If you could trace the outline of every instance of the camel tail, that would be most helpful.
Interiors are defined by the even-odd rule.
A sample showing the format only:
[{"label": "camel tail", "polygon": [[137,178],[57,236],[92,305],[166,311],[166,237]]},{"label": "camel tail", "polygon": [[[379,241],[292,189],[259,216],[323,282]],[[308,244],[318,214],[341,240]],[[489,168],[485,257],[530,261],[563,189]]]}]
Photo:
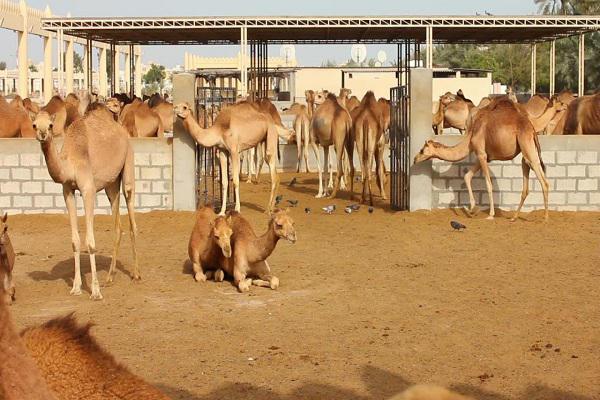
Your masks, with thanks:
[{"label": "camel tail", "polygon": [[541,147],[538,139],[538,135],[536,134],[534,134],[534,140],[541,166],[544,173],[546,173],[546,167],[542,159],[541,151]]}]

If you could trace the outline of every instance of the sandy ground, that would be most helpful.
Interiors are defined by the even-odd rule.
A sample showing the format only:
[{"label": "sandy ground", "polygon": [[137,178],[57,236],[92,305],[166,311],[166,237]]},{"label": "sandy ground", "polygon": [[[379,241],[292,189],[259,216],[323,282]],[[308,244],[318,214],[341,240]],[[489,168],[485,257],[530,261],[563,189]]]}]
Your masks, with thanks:
[{"label": "sandy ground", "polygon": [[[541,213],[526,214],[522,220],[511,224],[505,214],[490,222],[482,215],[470,220],[460,211],[392,213],[381,202],[370,215],[365,208],[349,216],[341,210],[349,201],[314,199],[316,178],[300,174],[295,188],[288,187],[292,174],[282,176],[284,200],[299,199],[299,207],[292,210],[300,240],[294,245],[281,241],[269,261],[282,286],[277,291],[254,287],[249,294],[239,294],[230,283],[195,283],[186,264],[188,237],[194,221],[194,213],[156,212],[138,215],[140,252],[143,282],[134,284],[129,278],[132,262],[129,238],[124,237],[116,283],[103,289],[104,300],[92,303],[87,293],[76,298],[69,295],[73,269],[68,218],[61,215],[11,216],[12,240],[19,255],[16,270],[17,302],[11,309],[19,328],[76,310],[79,320],[97,323],[92,332],[117,359],[176,399],[386,399],[414,383],[438,383],[481,399],[600,400],[600,284],[599,213],[552,213],[550,223],[541,222]],[[268,218],[261,210],[267,199],[268,184],[242,185],[243,212],[261,233],[266,227]],[[110,260],[112,237],[110,217],[96,217],[96,239],[101,280],[105,278]],[[452,232],[448,222],[454,219],[467,224],[466,232]],[[326,216],[319,207],[336,203],[337,213]],[[91,282],[87,254],[81,260],[86,281]]]}]

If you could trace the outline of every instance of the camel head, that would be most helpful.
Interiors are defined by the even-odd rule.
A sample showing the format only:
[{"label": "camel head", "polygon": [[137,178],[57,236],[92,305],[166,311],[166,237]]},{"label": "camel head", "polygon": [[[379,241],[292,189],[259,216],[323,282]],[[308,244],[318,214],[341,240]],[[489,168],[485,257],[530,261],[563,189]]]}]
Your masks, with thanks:
[{"label": "camel head", "polygon": [[2,287],[0,291],[3,295],[4,299],[0,299],[0,301],[6,301],[7,304],[11,304],[15,299],[16,290],[12,278],[12,273],[14,265],[15,255],[8,234],[8,226],[7,221],[8,215],[5,213],[0,219],[0,279],[2,282]]},{"label": "camel head", "polygon": [[218,217],[211,223],[212,227],[213,238],[222,250],[223,256],[229,258],[232,254],[231,242],[232,230],[232,221],[231,216],[223,217],[223,216]]},{"label": "camel head", "polygon": [[192,108],[190,104],[186,102],[182,103],[180,103],[174,106],[174,111],[177,116],[183,119],[185,119],[193,115],[193,113]]},{"label": "camel head", "polygon": [[450,92],[448,92],[441,96],[439,100],[441,105],[442,104],[445,105],[445,106],[456,100],[456,95]]},{"label": "camel head", "polygon": [[305,93],[305,97],[307,102],[314,102],[314,100],[315,92],[312,90],[306,90]]},{"label": "camel head", "polygon": [[53,125],[55,118],[55,114],[51,115],[45,111],[40,111],[33,119],[32,127],[36,132],[36,136],[39,142],[45,142],[51,140],[53,133]]},{"label": "camel head", "polygon": [[112,97],[108,99],[107,99],[105,104],[108,110],[112,113],[117,116],[119,115],[123,106],[123,103],[118,100],[117,98]]},{"label": "camel head", "polygon": [[271,222],[275,233],[277,237],[287,240],[292,243],[295,243],[297,239],[295,228],[295,223],[289,214],[289,210],[283,210],[277,209],[272,213]]},{"label": "camel head", "polygon": [[348,88],[343,88],[341,89],[340,90],[339,97],[342,98],[346,98],[350,96],[352,92],[352,90]]},{"label": "camel head", "polygon": [[436,152],[435,150],[440,144],[430,139],[425,141],[425,143],[423,147],[418,154],[414,157],[414,164],[424,161],[428,160],[435,156]]},{"label": "camel head", "polygon": [[318,90],[314,95],[314,102],[316,105],[320,105],[325,102],[329,94],[330,93],[326,90]]}]

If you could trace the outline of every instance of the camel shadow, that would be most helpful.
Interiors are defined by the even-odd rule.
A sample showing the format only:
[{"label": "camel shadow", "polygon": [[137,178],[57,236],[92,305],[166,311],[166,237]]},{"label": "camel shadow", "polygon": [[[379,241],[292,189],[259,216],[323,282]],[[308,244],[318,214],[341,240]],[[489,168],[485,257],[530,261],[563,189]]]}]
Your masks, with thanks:
[{"label": "camel shadow", "polygon": [[[71,257],[55,264],[50,271],[32,271],[28,273],[28,276],[35,281],[50,281],[63,280],[69,287],[73,285],[74,269],[74,259]],[[82,285],[82,289],[91,293],[91,290],[88,286],[85,279],[87,275],[91,275],[91,269],[89,259],[86,253],[82,253],[81,256]],[[108,257],[96,254],[96,267],[98,272],[103,271],[108,271],[110,267],[111,257]],[[123,264],[117,259],[116,269],[131,278],[130,272],[124,268]],[[101,283],[103,279],[99,277]]]}]

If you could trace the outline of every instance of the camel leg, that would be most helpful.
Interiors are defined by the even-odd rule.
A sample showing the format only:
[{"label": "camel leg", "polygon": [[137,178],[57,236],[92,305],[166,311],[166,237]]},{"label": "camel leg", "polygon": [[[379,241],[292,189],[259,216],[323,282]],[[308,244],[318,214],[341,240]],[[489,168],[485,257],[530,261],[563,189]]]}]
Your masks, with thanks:
[{"label": "camel leg", "polygon": [[529,180],[530,168],[524,156],[521,163],[523,176],[523,184],[521,197],[519,205],[511,221],[516,221],[523,205],[528,195],[529,191]]},{"label": "camel leg", "polygon": [[106,283],[109,284],[113,282],[114,275],[116,271],[116,265],[122,234],[120,214],[120,181],[116,181],[104,189],[111,205],[111,211],[114,221],[114,233],[113,252],[110,267],[107,278]]},{"label": "camel leg", "polygon": [[329,146],[323,146],[324,154],[323,166],[324,168],[324,175],[329,177],[327,185],[327,188],[325,191],[324,196],[328,195],[327,194],[327,190],[328,189],[333,187],[332,172],[331,166],[329,162]]},{"label": "camel leg", "polygon": [[93,300],[101,300],[102,296],[100,292],[100,287],[97,274],[95,255],[96,250],[95,246],[94,227],[93,221],[94,217],[95,195],[93,188],[88,188],[87,190],[83,190],[82,197],[83,197],[86,223],[86,243],[89,253],[92,278],[92,292],[90,298]]},{"label": "camel leg", "polygon": [[[257,157],[256,178],[256,182],[259,183],[260,177],[260,173],[262,172],[265,161],[266,145],[264,141],[258,145],[257,148]],[[260,158],[259,155],[259,149],[260,151]]]},{"label": "camel leg", "polygon": [[80,238],[78,230],[77,217],[77,213],[75,195],[72,189],[63,186],[63,194],[69,216],[72,236],[72,246],[74,258],[75,269],[72,290],[71,288],[70,294],[75,295],[81,295],[81,289],[82,283],[80,263]]},{"label": "camel leg", "polygon": [[297,156],[297,167],[296,169],[297,173],[300,173],[300,169],[302,160],[302,143],[303,145],[302,138],[302,122],[298,117],[294,122],[294,127],[296,134]]},{"label": "camel leg", "polygon": [[487,219],[493,219],[495,214],[494,204],[493,197],[493,188],[492,184],[488,165],[487,160],[487,154],[483,153],[484,154],[478,154],[479,163],[480,165],[486,181],[486,185],[489,198],[490,208],[489,215]]},{"label": "camel leg", "polygon": [[520,140],[519,139],[519,144],[521,148],[524,159],[528,162],[530,166],[534,171],[541,185],[544,198],[545,213],[544,216],[545,220],[547,221],[549,217],[548,207],[548,203],[549,183],[543,170],[541,164],[541,160],[537,149],[534,145],[530,146]]},{"label": "camel leg", "polygon": [[265,260],[260,262],[253,264],[251,269],[258,278],[252,280],[252,284],[256,286],[263,287],[268,287],[275,291],[279,286],[279,279],[271,274],[271,271],[267,261]]},{"label": "camel leg", "polygon": [[383,200],[387,200],[387,197],[385,189],[385,169],[384,154],[385,144],[379,146],[375,159],[376,169],[377,171],[380,194]]},{"label": "camel leg", "polygon": [[246,292],[250,290],[250,287],[252,283],[252,279],[247,278],[246,273],[247,269],[247,263],[240,266],[243,268],[235,268],[233,272],[234,284],[238,289],[238,291],[242,292]]},{"label": "camel leg", "polygon": [[476,204],[473,193],[471,184],[474,174],[478,172],[481,168],[480,164],[479,159],[476,159],[474,165],[470,167],[469,171],[465,174],[464,179],[466,185],[468,190],[470,202],[470,207],[467,211],[470,215],[475,211]]},{"label": "camel leg", "polygon": [[137,280],[141,279],[137,253],[137,247],[136,243],[137,235],[137,225],[135,219],[135,180],[134,173],[133,152],[130,146],[125,166],[124,167],[122,181],[122,188],[126,203],[128,213],[130,236],[131,241],[134,265],[134,271],[132,275],[132,279]]},{"label": "camel leg", "polygon": [[272,212],[274,208],[275,198],[280,184],[279,177],[277,171],[277,154],[271,155],[267,154],[267,164],[269,169],[271,180],[271,191],[270,198],[267,211],[270,213]]},{"label": "camel leg", "polygon": [[226,211],[227,204],[228,186],[228,162],[227,155],[223,152],[219,150],[219,155],[221,177],[222,195],[222,202],[221,209],[218,215],[224,216]]},{"label": "camel leg", "polygon": [[310,144],[310,136],[308,130],[308,126],[304,126],[302,135],[303,145],[303,154],[307,173],[312,173],[312,172],[309,166],[308,157],[308,148]]},{"label": "camel leg", "polygon": [[349,168],[346,151],[345,146],[340,154],[339,155],[336,149],[336,158],[341,156],[342,160],[343,170],[343,174],[340,181],[340,189],[343,190],[347,190],[346,179],[348,175],[349,171]]},{"label": "camel leg", "polygon": [[337,160],[337,167],[335,185],[333,191],[330,196],[331,199],[335,198],[340,187],[341,180],[344,174],[343,155],[345,143],[345,138],[343,138],[335,144],[335,148]]},{"label": "camel leg", "polygon": [[254,174],[254,168],[255,164],[254,162],[256,149],[255,148],[251,148],[246,152],[247,170],[248,171],[246,183],[252,183],[252,178]]},{"label": "camel leg", "polygon": [[236,152],[231,152],[232,168],[233,180],[233,184],[235,195],[235,211],[240,212],[241,208],[240,199],[239,187],[240,173],[240,159],[239,152],[235,151]]},{"label": "camel leg", "polygon": [[214,272],[214,281],[217,282],[223,282],[225,275],[224,271],[221,269],[219,269]]},{"label": "camel leg", "polygon": [[373,206],[372,182],[372,171],[371,167],[374,157],[374,151],[370,146],[367,150],[367,157],[366,166],[368,167],[367,174],[367,182],[369,194],[369,206]]},{"label": "camel leg", "polygon": [[347,140],[345,144],[347,154],[350,161],[349,168],[350,193],[350,197],[352,201],[355,198],[354,193],[354,181],[355,173],[356,173],[353,161],[354,155],[354,144],[352,140]]},{"label": "camel leg", "polygon": [[192,268],[193,266],[194,277],[195,281],[200,282],[205,282],[208,278],[203,271],[202,264],[201,266],[199,251],[196,249],[194,249],[192,255]]},{"label": "camel leg", "polygon": [[317,163],[317,167],[319,179],[319,189],[317,195],[314,197],[319,198],[321,198],[325,196],[324,190],[323,179],[323,170],[320,156],[320,152],[318,147],[316,143],[311,143],[311,144]]}]

